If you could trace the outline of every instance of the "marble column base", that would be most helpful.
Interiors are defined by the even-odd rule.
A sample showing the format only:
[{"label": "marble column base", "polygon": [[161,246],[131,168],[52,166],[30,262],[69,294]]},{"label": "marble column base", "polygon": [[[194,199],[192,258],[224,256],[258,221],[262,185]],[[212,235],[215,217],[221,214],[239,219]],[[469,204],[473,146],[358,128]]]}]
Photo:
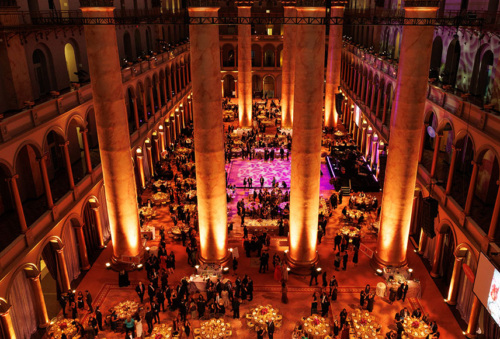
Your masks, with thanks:
[{"label": "marble column base", "polygon": [[203,264],[215,264],[220,265],[224,267],[229,267],[229,265],[232,259],[232,253],[228,251],[224,258],[217,260],[208,260],[204,258],[199,254],[198,255],[198,260]]},{"label": "marble column base", "polygon": [[390,266],[394,268],[403,268],[408,266],[407,260],[406,259],[402,262],[396,263],[390,262],[386,262],[382,260],[375,254],[374,254],[370,261],[370,264],[373,269],[382,269],[387,267]]},{"label": "marble column base", "polygon": [[118,258],[113,255],[111,258],[111,269],[118,272],[124,270],[129,272],[132,271],[136,270],[138,265],[144,263],[145,261],[145,254],[144,250],[141,250],[138,256],[140,259],[140,263],[138,264],[124,261]]},{"label": "marble column base", "polygon": [[311,266],[313,265],[317,266],[319,262],[319,256],[316,254],[315,258],[313,260],[309,261],[299,261],[295,260],[290,257],[288,252],[286,252],[284,256],[285,256],[285,260],[290,269],[289,273],[294,274],[305,276],[307,276],[311,274]]}]

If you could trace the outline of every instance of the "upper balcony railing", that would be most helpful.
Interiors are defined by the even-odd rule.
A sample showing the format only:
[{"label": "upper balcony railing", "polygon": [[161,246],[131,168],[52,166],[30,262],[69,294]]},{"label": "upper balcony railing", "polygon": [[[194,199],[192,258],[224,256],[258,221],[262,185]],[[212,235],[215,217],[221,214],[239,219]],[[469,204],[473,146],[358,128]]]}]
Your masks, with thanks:
[{"label": "upper balcony railing", "polygon": [[[47,100],[8,117],[0,121],[0,144],[18,136],[32,129],[33,127],[48,121],[61,114],[75,108],[92,99],[92,90],[88,83],[80,87],[79,84],[70,91],[61,95],[57,94]],[[172,51],[162,53],[153,58],[133,64],[130,66],[122,69],[122,81],[125,83],[142,74],[154,68],[158,65],[162,64],[189,50],[189,44],[184,44],[177,47]]]}]

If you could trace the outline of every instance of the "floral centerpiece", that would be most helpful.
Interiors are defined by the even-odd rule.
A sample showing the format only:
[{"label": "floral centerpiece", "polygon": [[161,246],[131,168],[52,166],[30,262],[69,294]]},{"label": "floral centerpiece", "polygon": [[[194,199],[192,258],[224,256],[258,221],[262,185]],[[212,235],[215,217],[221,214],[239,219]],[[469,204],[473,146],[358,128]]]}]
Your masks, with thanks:
[{"label": "floral centerpiece", "polygon": [[155,339],[162,339],[163,337],[163,335],[161,334],[156,334]]},{"label": "floral centerpiece", "polygon": [[420,326],[420,322],[418,321],[413,321],[411,325],[413,328],[418,328]]},{"label": "floral centerpiece", "polygon": [[260,312],[262,316],[263,315],[266,315],[268,313],[268,309],[266,308],[262,308]]},{"label": "floral centerpiece", "polygon": [[316,326],[320,324],[320,321],[316,316],[313,321],[314,325],[316,325]]},{"label": "floral centerpiece", "polygon": [[364,318],[362,318],[359,323],[362,325],[366,325],[367,324],[367,320]]},{"label": "floral centerpiece", "polygon": [[350,231],[353,232],[357,231],[356,230],[356,228],[354,227],[350,227]]}]

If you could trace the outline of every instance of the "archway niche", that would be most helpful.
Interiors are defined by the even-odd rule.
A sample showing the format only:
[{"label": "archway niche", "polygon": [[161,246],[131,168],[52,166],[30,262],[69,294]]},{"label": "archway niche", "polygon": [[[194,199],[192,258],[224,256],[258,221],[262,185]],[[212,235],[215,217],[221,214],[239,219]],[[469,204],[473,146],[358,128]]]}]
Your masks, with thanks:
[{"label": "archway niche", "polygon": [[437,36],[434,40],[433,42],[431,56],[431,61],[430,65],[429,78],[432,79],[436,79],[438,78],[441,71],[442,55],[443,49],[443,45],[441,37]]},{"label": "archway niche", "polygon": [[12,193],[8,179],[13,175],[6,166],[0,163],[0,234],[3,234],[0,238],[0,252],[4,250],[9,245],[21,234],[21,229],[20,224],[15,207],[15,204],[12,198]]},{"label": "archway niche", "polygon": [[264,97],[269,98],[274,98],[275,90],[275,81],[274,77],[268,75],[264,77],[263,82],[263,91]]},{"label": "archway niche", "polygon": [[450,194],[455,201],[464,209],[469,187],[473,166],[471,162],[474,158],[475,153],[472,139],[467,135],[463,135],[456,143],[457,153]]},{"label": "archway niche", "polygon": [[434,112],[431,112],[425,122],[430,127],[432,127],[432,130],[428,128],[426,130],[424,136],[422,155],[422,159],[421,163],[428,172],[430,172],[432,164],[433,156],[435,145],[435,138],[437,133],[438,123],[437,117]]},{"label": "archway niche", "polygon": [[453,128],[449,122],[446,122],[445,125],[440,128],[437,133],[442,135],[439,146],[439,150],[436,164],[436,168],[435,177],[437,181],[437,185],[445,188],[447,183],[451,161],[452,153],[453,152],[454,134]]},{"label": "archway niche", "polygon": [[492,149],[487,149],[479,152],[477,160],[480,164],[478,170],[478,174],[474,189],[474,193],[470,212],[472,217],[485,233],[488,233],[495,203],[499,187],[496,182],[500,179],[499,172],[499,160]]},{"label": "archway niche", "polygon": [[92,107],[87,113],[86,124],[88,132],[87,133],[92,168],[94,168],[100,164],[100,159],[99,144],[97,132],[95,116],[95,112]]},{"label": "archway niche", "polygon": [[448,48],[447,53],[445,67],[444,71],[442,74],[441,79],[443,83],[449,85],[453,88],[455,88],[460,61],[460,57],[461,49],[459,41],[457,36],[457,38],[453,39]]},{"label": "archway niche", "polygon": [[[45,197],[45,191],[43,183],[42,176],[38,160],[41,156],[39,150],[31,144],[25,144],[19,151],[16,158],[15,167],[15,171],[19,176],[17,180],[19,192],[23,207],[25,217],[28,227],[47,211],[47,201]],[[63,179],[67,180],[67,176],[64,176]]]},{"label": "archway niche", "polygon": [[226,74],[223,78],[223,87],[224,97],[227,98],[232,98],[234,97],[235,87],[235,81],[234,77],[230,74]]}]

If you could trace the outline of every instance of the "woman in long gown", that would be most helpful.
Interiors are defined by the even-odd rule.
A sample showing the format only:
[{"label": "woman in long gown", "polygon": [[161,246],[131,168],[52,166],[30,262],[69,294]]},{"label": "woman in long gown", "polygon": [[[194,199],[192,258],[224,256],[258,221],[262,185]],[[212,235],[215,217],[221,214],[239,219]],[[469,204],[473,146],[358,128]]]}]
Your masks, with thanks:
[{"label": "woman in long gown", "polygon": [[283,279],[282,278],[281,266],[278,262],[275,267],[274,275],[274,279],[279,282]]},{"label": "woman in long gown", "polygon": [[283,280],[282,285],[282,302],[286,304],[288,303],[288,297],[287,295],[288,289],[285,282]]}]

